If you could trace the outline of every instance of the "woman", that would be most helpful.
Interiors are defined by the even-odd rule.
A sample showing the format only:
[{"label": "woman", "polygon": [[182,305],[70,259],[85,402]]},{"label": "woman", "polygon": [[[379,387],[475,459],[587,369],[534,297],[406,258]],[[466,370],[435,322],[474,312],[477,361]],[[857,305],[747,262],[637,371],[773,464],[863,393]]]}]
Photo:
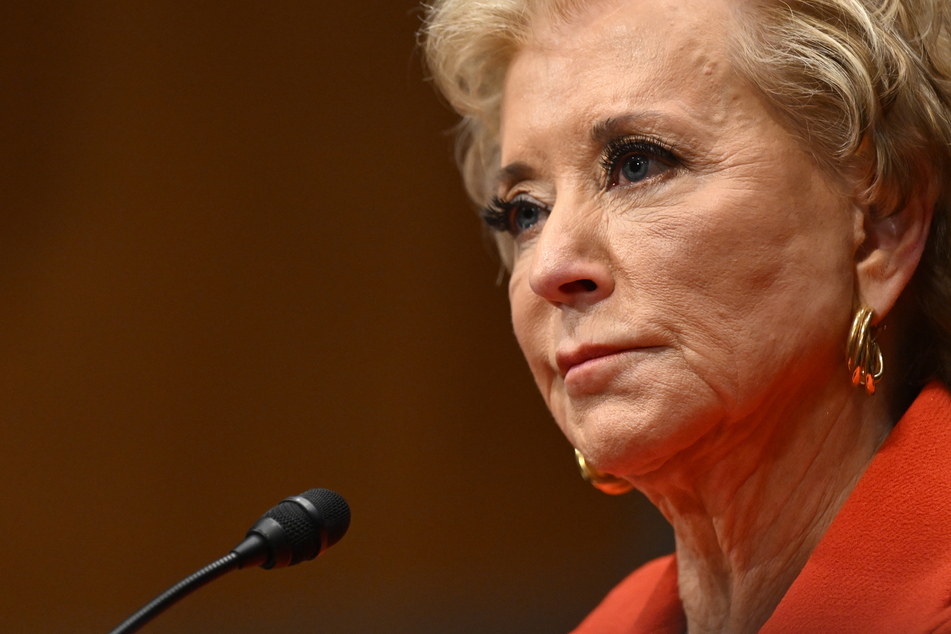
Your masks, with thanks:
[{"label": "woman", "polygon": [[651,0],[445,0],[428,9],[424,44],[436,83],[463,117],[461,163],[468,190],[481,205],[511,274],[509,287],[515,333],[548,406],[597,484],[613,491],[634,486],[648,496],[674,526],[677,554],[650,563],[626,578],[580,626],[578,632],[900,632],[951,631],[951,248],[951,48],[948,0]]}]

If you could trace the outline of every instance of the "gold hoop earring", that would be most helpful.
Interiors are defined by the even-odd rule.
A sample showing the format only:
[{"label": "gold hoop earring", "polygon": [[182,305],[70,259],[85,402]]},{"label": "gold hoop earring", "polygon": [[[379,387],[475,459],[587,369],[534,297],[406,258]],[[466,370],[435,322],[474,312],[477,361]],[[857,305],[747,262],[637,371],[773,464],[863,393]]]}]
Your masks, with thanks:
[{"label": "gold hoop earring", "polygon": [[605,493],[613,495],[617,495],[625,493],[633,489],[633,485],[625,480],[609,474],[601,472],[588,465],[584,457],[578,449],[575,449],[575,458],[583,478],[599,490]]},{"label": "gold hoop earring", "polygon": [[880,348],[872,336],[871,320],[873,316],[873,310],[863,305],[857,312],[853,320],[848,340],[847,357],[849,369],[852,373],[852,382],[853,386],[863,385],[870,395],[875,393],[875,384],[881,380],[884,370],[883,357]]}]

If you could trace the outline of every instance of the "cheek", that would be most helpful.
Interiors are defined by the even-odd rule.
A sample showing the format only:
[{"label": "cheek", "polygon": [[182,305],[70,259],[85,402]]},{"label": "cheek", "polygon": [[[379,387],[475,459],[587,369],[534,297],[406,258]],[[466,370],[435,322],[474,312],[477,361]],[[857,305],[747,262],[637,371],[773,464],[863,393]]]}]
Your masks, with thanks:
[{"label": "cheek", "polygon": [[531,365],[534,373],[537,359],[544,354],[544,339],[543,335],[545,318],[542,302],[530,289],[527,277],[517,265],[509,281],[509,298],[513,325],[516,337],[524,355]]},{"label": "cheek", "polygon": [[516,266],[509,281],[509,297],[514,331],[520,347],[527,361],[536,383],[547,404],[551,407],[551,395],[553,382],[557,379],[549,358],[552,348],[552,313],[555,309],[531,290],[526,275]]},{"label": "cheek", "polygon": [[633,272],[629,284],[640,289],[667,331],[676,336],[685,364],[728,404],[728,409],[748,410],[751,395],[788,378],[788,367],[814,369],[820,358],[825,365],[838,350],[838,339],[832,335],[838,328],[839,312],[844,319],[849,307],[849,261],[847,219],[828,221],[844,210],[818,197],[797,200],[796,195],[778,197],[764,191],[723,190],[696,197],[686,206],[691,214],[673,214],[665,221],[663,234],[654,233],[647,240],[626,244],[624,259],[628,261],[649,254],[653,261],[626,270]]}]

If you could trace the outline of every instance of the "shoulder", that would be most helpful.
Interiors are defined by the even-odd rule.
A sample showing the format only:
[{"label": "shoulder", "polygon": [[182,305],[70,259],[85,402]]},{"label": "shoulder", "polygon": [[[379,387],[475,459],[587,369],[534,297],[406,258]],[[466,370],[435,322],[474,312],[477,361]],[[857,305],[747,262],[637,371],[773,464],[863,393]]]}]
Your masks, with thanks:
[{"label": "shoulder", "polygon": [[951,468],[951,393],[941,384],[933,383],[926,387],[892,431],[762,632],[843,631],[880,632],[951,632]]},{"label": "shoulder", "polygon": [[613,589],[589,616],[574,630],[574,634],[646,634],[652,632],[681,631],[686,624],[678,592],[676,559],[673,554],[651,561],[637,569]]}]

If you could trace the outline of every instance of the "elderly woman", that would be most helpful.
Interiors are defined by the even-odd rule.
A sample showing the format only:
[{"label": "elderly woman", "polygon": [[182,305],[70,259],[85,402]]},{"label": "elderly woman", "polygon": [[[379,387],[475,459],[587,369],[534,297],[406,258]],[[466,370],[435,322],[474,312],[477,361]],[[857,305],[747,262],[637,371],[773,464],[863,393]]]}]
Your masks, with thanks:
[{"label": "elderly woman", "polygon": [[444,0],[428,8],[424,45],[436,83],[463,117],[460,160],[469,192],[481,204],[511,274],[509,290],[515,333],[546,403],[595,483],[612,492],[634,486],[656,504],[675,529],[676,554],[647,564],[622,582],[581,625],[578,632],[951,632],[951,94],[951,10],[944,0]]}]

